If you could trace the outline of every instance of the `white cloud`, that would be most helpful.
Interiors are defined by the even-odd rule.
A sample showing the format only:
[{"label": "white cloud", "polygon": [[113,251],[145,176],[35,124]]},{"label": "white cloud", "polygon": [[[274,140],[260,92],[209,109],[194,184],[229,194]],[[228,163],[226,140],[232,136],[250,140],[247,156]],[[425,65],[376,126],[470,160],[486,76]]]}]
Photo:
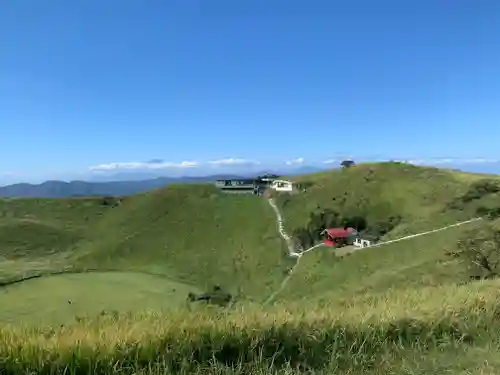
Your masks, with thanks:
[{"label": "white cloud", "polygon": [[496,163],[500,162],[500,159],[484,158],[432,158],[428,159],[417,159],[403,160],[399,160],[400,162],[404,162],[416,165],[449,165],[472,164],[479,164]]},{"label": "white cloud", "polygon": [[[258,161],[249,159],[231,157],[218,160],[213,160],[205,162],[190,161],[174,162],[169,162],[159,159],[154,159],[144,162],[121,162],[107,163],[91,166],[89,170],[96,173],[99,172],[126,170],[176,170],[189,169],[207,165],[214,167],[243,167],[248,168],[262,164]],[[390,160],[417,165],[442,166],[457,166],[465,164],[487,164],[500,163],[500,159],[486,158],[478,158],[440,157],[442,158],[425,158],[405,159],[401,158],[397,159],[378,159],[378,161],[386,161]],[[305,160],[302,156],[284,163],[289,166],[296,166],[303,165]],[[332,165],[337,164],[341,161],[348,158],[334,158],[321,161],[322,164]],[[16,176],[16,173],[0,172],[0,176]],[[366,160],[376,161],[369,158]]]},{"label": "white cloud", "polygon": [[126,169],[126,170],[149,169],[162,169],[185,168],[190,168],[197,167],[198,163],[195,161],[184,161],[179,163],[167,162],[158,160],[154,160],[150,162],[120,162],[96,165],[89,168],[92,171],[106,171]]},{"label": "white cloud", "polygon": [[395,162],[401,163],[405,163],[415,165],[430,164],[423,159],[390,159],[390,161]]},{"label": "white cloud", "polygon": [[304,163],[304,158],[302,157],[300,157],[293,160],[287,161],[284,163],[287,165],[300,165]]},{"label": "white cloud", "polygon": [[499,159],[483,158],[470,158],[472,159],[467,159],[459,160],[459,162],[466,163],[475,163],[479,164],[486,163],[497,163],[500,161]]},{"label": "white cloud", "polygon": [[256,165],[260,164],[260,162],[253,160],[244,159],[240,158],[225,158],[227,159],[222,159],[218,160],[208,161],[208,164],[213,165]]},{"label": "white cloud", "polygon": [[258,161],[239,158],[228,158],[224,159],[199,163],[196,161],[185,161],[177,163],[175,162],[167,162],[160,159],[153,159],[146,162],[120,162],[108,163],[91,166],[89,170],[93,172],[101,172],[123,170],[153,170],[176,169],[186,169],[198,167],[204,164],[215,166],[239,166],[260,165]]},{"label": "white cloud", "polygon": [[[353,160],[355,161],[359,159],[354,156],[355,155],[338,154],[334,154],[328,159],[322,161],[322,164],[340,164],[342,161],[347,160]],[[369,157],[364,160],[369,160],[374,159]],[[361,160],[363,159],[362,157]]]}]

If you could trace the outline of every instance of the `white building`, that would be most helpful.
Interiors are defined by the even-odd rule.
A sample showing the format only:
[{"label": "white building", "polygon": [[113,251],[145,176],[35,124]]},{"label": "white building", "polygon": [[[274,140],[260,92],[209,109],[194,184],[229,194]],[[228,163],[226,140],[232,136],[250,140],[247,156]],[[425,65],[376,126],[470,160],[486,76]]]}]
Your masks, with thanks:
[{"label": "white building", "polygon": [[293,184],[291,181],[281,180],[272,180],[270,187],[272,189],[277,191],[286,192],[292,192],[293,190]]},{"label": "white building", "polygon": [[356,238],[353,244],[354,246],[363,248],[371,246],[371,241],[359,238]]}]

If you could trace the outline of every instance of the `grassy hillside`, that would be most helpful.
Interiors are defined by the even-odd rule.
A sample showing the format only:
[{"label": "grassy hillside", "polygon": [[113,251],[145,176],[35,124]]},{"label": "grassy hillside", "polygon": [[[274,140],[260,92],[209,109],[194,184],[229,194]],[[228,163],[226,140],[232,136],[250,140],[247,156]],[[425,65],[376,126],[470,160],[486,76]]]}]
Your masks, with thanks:
[{"label": "grassy hillside", "polygon": [[253,306],[226,312],[209,311],[195,312],[178,311],[165,316],[155,313],[111,315],[105,314],[67,326],[50,329],[24,330],[17,328],[5,328],[0,331],[0,356],[5,359],[1,365],[5,375],[25,373],[50,374],[60,373],[153,374],[177,373],[188,374],[289,374],[308,373],[331,374],[427,374],[432,373],[493,374],[500,364],[496,349],[500,332],[497,316],[499,312],[499,284],[495,281],[456,287],[435,287],[376,296],[367,295],[352,299],[349,304],[336,302],[280,305],[264,311]]},{"label": "grassy hillside", "polygon": [[286,287],[279,296],[279,300],[292,301],[299,299],[313,300],[350,299],[357,295],[382,293],[388,290],[415,288],[459,283],[467,278],[463,269],[456,262],[452,262],[445,254],[445,250],[455,247],[457,240],[465,230],[482,227],[483,222],[470,223],[466,227],[452,228],[444,231],[385,245],[378,248],[361,250],[342,258],[336,258],[334,249],[326,248],[321,248],[305,256],[295,270]]},{"label": "grassy hillside", "polygon": [[13,259],[33,255],[43,256],[63,252],[75,246],[81,238],[81,233],[69,230],[62,230],[59,228],[43,222],[39,222],[32,220],[10,220],[0,223],[0,236],[3,240],[0,246],[3,255]]},{"label": "grassy hillside", "polygon": [[0,304],[2,308],[0,315],[0,322],[14,324],[27,323],[39,325],[56,324],[72,322],[82,316],[96,316],[104,311],[113,312],[125,311],[136,312],[148,309],[159,311],[177,307],[184,304],[186,294],[197,289],[167,279],[163,279],[150,275],[127,272],[94,272],[79,274],[65,274],[35,279],[5,287],[0,294]]},{"label": "grassy hillside", "polygon": [[[382,163],[374,164],[366,163],[349,168],[293,178],[297,183],[307,186],[304,192],[296,195],[282,194],[277,199],[287,220],[286,225],[287,230],[291,231],[296,228],[307,226],[310,213],[328,209],[333,209],[343,215],[366,217],[368,224],[383,223],[391,217],[399,217],[401,221],[385,238],[394,238],[435,228],[477,216],[476,209],[482,203],[488,206],[494,204],[498,205],[500,194],[485,194],[486,201],[493,196],[493,202],[483,202],[471,201],[454,209],[447,206],[454,200],[467,193],[472,183],[488,178],[483,175],[468,174],[428,167],[421,167],[400,163]],[[489,179],[499,179],[489,175]]]},{"label": "grassy hillside", "polygon": [[279,284],[283,273],[291,262],[285,256],[285,247],[277,233],[274,213],[265,200],[249,195],[229,196],[208,185],[174,185],[166,189],[159,189],[115,202],[104,202],[102,198],[58,200],[28,199],[2,200],[3,217],[0,221],[0,248],[5,259],[0,265],[0,276],[6,279],[64,269],[69,267],[79,270],[126,270],[161,275],[202,288],[217,284],[244,298],[264,298]]},{"label": "grassy hillside", "polygon": [[[168,369],[182,373],[234,374],[251,373],[298,373],[314,369],[317,373],[428,374],[439,360],[443,370],[458,372],[466,368],[484,374],[498,364],[493,355],[500,327],[496,322],[498,281],[478,282],[461,285],[468,276],[461,262],[444,253],[457,248],[457,240],[492,222],[484,220],[403,241],[358,251],[340,259],[332,248],[320,247],[301,257],[299,262],[286,256],[286,247],[277,231],[275,213],[263,197],[223,194],[211,185],[175,185],[118,200],[90,198],[58,200],[28,199],[0,200],[0,282],[42,274],[46,276],[0,288],[0,322],[16,324],[11,328],[0,328],[0,358],[21,358],[18,362],[7,360],[0,363],[3,373],[57,373],[66,369],[78,373],[109,373],[112,365],[122,373],[161,374]],[[391,163],[360,165],[347,169],[296,177],[306,191],[276,196],[288,232],[301,227],[311,229],[311,215],[329,210],[343,216],[363,216],[370,227],[382,224],[391,218],[399,218],[382,238],[397,238],[464,220],[500,207],[500,194],[495,177]],[[202,292],[216,283],[238,297],[236,305],[226,309],[187,304],[187,292]],[[28,332],[16,327],[19,323],[65,325],[61,327]],[[270,305],[261,303],[277,291]],[[56,271],[67,271],[59,275],[47,276]]]},{"label": "grassy hillside", "polygon": [[176,185],[166,189],[154,191],[130,198],[120,207],[107,215],[100,221],[79,251],[78,265],[111,269],[131,269],[166,274],[177,279],[205,287],[215,283],[250,297],[262,298],[277,286],[286,267],[290,262],[285,256],[285,248],[277,232],[274,213],[264,199],[249,195],[227,195],[218,191],[215,187],[204,185]]},{"label": "grassy hillside", "polygon": [[[297,177],[296,182],[306,186],[305,192],[293,195],[281,194],[276,197],[286,219],[285,226],[289,232],[298,227],[308,227],[310,223],[310,213],[331,209],[343,215],[366,217],[369,225],[386,221],[390,217],[397,216],[401,218],[395,227],[382,237],[382,241],[393,239],[439,228],[478,216],[478,207],[500,207],[500,194],[481,191],[476,185],[483,186],[485,181],[499,181],[498,177],[463,173],[454,171],[395,163],[363,164],[351,168]],[[304,257],[276,299],[283,301],[349,298],[357,294],[382,292],[388,290],[457,283],[467,279],[463,268],[445,256],[445,250],[453,249],[463,232],[484,226],[485,222],[480,221],[371,249],[363,250],[342,258],[335,256],[343,251],[324,247],[314,251]]]},{"label": "grassy hillside", "polygon": [[113,204],[100,198],[76,198],[74,199],[0,199],[0,283],[6,282],[38,274],[42,272],[51,272],[60,270],[71,265],[71,260],[82,240],[84,240],[98,221],[111,210],[117,208]]},{"label": "grassy hillside", "polygon": [[[293,266],[294,261],[285,256],[286,249],[277,232],[274,213],[262,197],[222,194],[211,185],[172,185],[166,189],[160,189],[122,199],[86,198],[64,199],[22,199],[0,200],[0,248],[4,261],[0,263],[0,281],[66,269],[139,272],[161,276],[203,289],[218,284],[243,298],[261,301],[278,288],[287,270]],[[311,214],[325,209],[333,209],[344,215],[361,215],[367,218],[369,224],[382,222],[393,216],[400,216],[400,222],[384,236],[391,239],[474,217],[480,205],[498,205],[499,194],[489,194],[464,202],[459,200],[470,191],[470,185],[487,177],[395,163],[357,165],[351,168],[297,177],[299,183],[309,185],[304,192],[292,195],[280,194],[277,199],[283,214],[287,231],[307,225]],[[320,249],[303,261],[287,290],[280,294],[280,298],[293,298],[331,290],[339,291],[338,284],[346,285],[345,275],[357,275],[354,282],[360,289],[363,283],[356,271],[365,256],[368,266],[376,264],[378,259],[388,259],[393,255],[357,255],[339,262],[328,249]],[[432,263],[431,277],[419,275],[408,278],[415,284],[431,284],[455,278],[433,268],[442,255],[441,246],[452,243],[460,228],[377,249],[377,254],[398,254],[392,265],[398,267],[421,269]],[[301,282],[301,272],[312,274],[315,281]],[[391,283],[384,275],[382,285],[398,284],[397,278]],[[325,285],[321,287],[320,275],[324,275]],[[292,286],[296,282],[307,286]],[[385,267],[378,267],[383,274]],[[352,268],[354,272],[343,272]]]},{"label": "grassy hillside", "polygon": [[74,249],[79,241],[87,236],[94,224],[114,206],[108,201],[103,198],[81,198],[79,199],[0,199],[0,254],[10,259],[24,256],[33,258],[53,253],[59,253]]}]

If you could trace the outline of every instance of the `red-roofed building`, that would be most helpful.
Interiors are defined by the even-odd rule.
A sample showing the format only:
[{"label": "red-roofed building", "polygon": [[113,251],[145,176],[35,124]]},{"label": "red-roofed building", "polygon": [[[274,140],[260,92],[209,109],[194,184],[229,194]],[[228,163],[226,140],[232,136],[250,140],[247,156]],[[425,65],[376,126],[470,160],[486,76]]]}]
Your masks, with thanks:
[{"label": "red-roofed building", "polygon": [[358,231],[351,227],[346,228],[331,228],[325,229],[321,234],[325,236],[324,241],[325,245],[330,246],[352,244],[358,236]]}]

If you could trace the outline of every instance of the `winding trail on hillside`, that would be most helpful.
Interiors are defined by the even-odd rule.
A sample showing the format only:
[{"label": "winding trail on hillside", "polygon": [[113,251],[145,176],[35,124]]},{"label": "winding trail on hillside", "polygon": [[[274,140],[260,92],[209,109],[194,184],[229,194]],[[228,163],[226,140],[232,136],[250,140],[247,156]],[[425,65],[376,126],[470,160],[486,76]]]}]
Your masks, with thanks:
[{"label": "winding trail on hillside", "polygon": [[377,247],[388,244],[398,242],[404,240],[421,236],[446,230],[450,228],[456,227],[473,222],[478,221],[483,219],[482,217],[479,217],[456,223],[443,227],[428,231],[422,232],[415,234],[406,236],[396,239],[378,243],[375,244],[370,246],[370,248]]},{"label": "winding trail on hillside", "polygon": [[288,253],[290,256],[299,257],[300,255],[299,253],[295,251],[291,238],[286,232],[284,228],[283,219],[283,218],[279,209],[275,202],[272,198],[267,198],[268,202],[274,211],[276,216],[276,222],[279,233],[287,245]]},{"label": "winding trail on hillside", "polygon": [[[279,288],[272,293],[264,302],[264,306],[273,301],[278,294],[283,291],[300,262],[301,257],[307,253],[325,245],[320,243],[300,252],[295,251],[291,238],[284,229],[283,218],[279,209],[275,202],[272,198],[267,198],[268,202],[275,212],[277,227],[280,235],[287,244],[288,254],[296,259],[294,266],[290,270],[287,275],[283,280]],[[456,223],[432,230],[406,236],[395,239],[377,243],[373,245],[369,246],[369,248],[378,247],[388,244],[397,242],[417,237],[442,231],[474,222],[484,219],[481,217],[477,217],[472,219]],[[358,251],[365,248],[360,247],[353,251]]]},{"label": "winding trail on hillside", "polygon": [[295,251],[291,238],[286,232],[284,228],[283,218],[281,213],[278,207],[275,202],[272,198],[268,198],[267,201],[274,211],[276,216],[276,222],[279,234],[283,239],[287,246],[289,256],[295,257],[296,261],[292,268],[289,271],[287,275],[283,280],[279,288],[272,293],[264,302],[264,305],[266,305],[273,301],[276,295],[277,295],[284,289],[300,262],[302,255],[314,249],[323,245],[322,243],[314,246],[306,250],[299,253]]}]

